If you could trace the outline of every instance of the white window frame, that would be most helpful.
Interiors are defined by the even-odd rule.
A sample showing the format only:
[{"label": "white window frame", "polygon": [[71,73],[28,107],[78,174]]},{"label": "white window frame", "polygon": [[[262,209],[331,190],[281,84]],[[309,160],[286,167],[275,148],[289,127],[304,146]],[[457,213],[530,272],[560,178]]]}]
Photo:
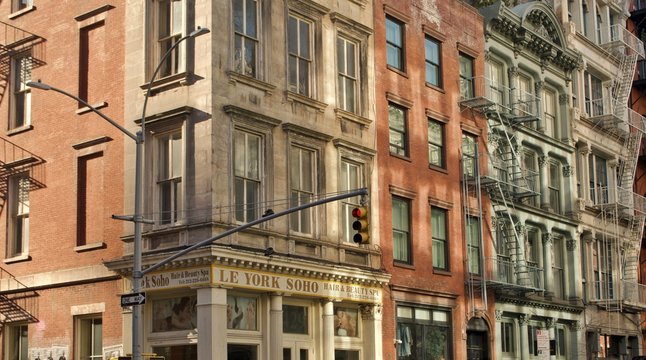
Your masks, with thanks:
[{"label": "white window frame", "polygon": [[12,0],[12,13],[19,12],[29,9],[33,7],[33,0]]},{"label": "white window frame", "polygon": [[[336,46],[337,56],[337,68],[338,76],[337,80],[338,92],[338,106],[340,109],[354,113],[359,113],[360,108],[358,95],[360,72],[360,59],[358,55],[360,49],[360,45],[357,41],[338,33]],[[348,63],[351,58],[354,65]],[[340,53],[343,49],[343,54]],[[349,53],[352,49],[352,54]]]},{"label": "white window frame", "polygon": [[283,343],[282,345],[283,351],[289,348],[292,360],[300,359],[299,354],[302,351],[307,351],[307,359],[314,359],[316,350],[317,348],[314,336],[315,329],[317,329],[320,324],[316,323],[316,319],[321,318],[318,314],[317,309],[312,303],[296,300],[284,301],[283,306],[293,306],[302,307],[307,309],[307,334],[289,333],[283,332]]},{"label": "white window frame", "polygon": [[[432,255],[432,265],[435,270],[446,271],[450,271],[451,268],[450,253],[451,255],[450,242],[449,210],[448,209],[435,206],[431,206],[431,219]],[[438,224],[444,234],[443,237],[435,230],[434,214],[443,214],[443,220]],[[434,252],[440,249],[440,244],[443,251],[439,255]]]},{"label": "white window frame", "polygon": [[[314,50],[314,33],[316,24],[311,20],[297,14],[289,11],[287,25],[287,55],[288,59],[287,66],[287,71],[288,87],[290,91],[309,97],[313,97],[315,85],[314,82],[314,74],[315,66],[314,61],[315,57]],[[308,26],[307,35],[307,44],[303,44],[301,29],[304,25]],[[292,22],[293,18],[296,22],[296,30],[294,31],[296,39],[290,38]],[[293,40],[296,42],[294,51],[291,50]],[[292,72],[295,73],[296,79],[292,79]],[[302,80],[307,83],[301,83]]]},{"label": "white window frame", "polygon": [[[150,0],[151,23],[150,51],[149,62],[147,67],[148,75],[147,77],[151,76],[163,56],[171,46],[187,33],[187,17],[186,0]],[[162,66],[155,80],[157,80],[186,72],[186,41],[179,44],[167,58],[165,65]],[[161,8],[164,3],[169,3],[168,18],[168,34],[161,34]],[[181,19],[176,19],[178,15]]]},{"label": "white window frame", "polygon": [[[412,199],[407,198],[391,194],[391,203],[393,204],[391,212],[393,224],[392,223],[393,241],[393,259],[395,263],[413,264],[413,248],[412,239],[411,217]],[[395,213],[396,209],[394,205],[396,201],[404,206],[402,210],[406,210],[406,214]],[[401,228],[396,228],[394,223],[397,214],[402,220]],[[401,235],[401,240],[406,242],[403,244],[395,244],[395,234]],[[396,257],[398,246],[395,245],[399,245],[402,253]],[[405,259],[400,255],[405,255]]]},{"label": "white window frame", "polygon": [[[364,187],[364,164],[342,157],[340,164],[339,185],[342,192],[359,189]],[[360,196],[355,196],[357,197],[348,198],[341,200],[341,220],[340,224],[342,224],[341,235],[343,242],[348,243],[353,243],[354,230],[352,226],[354,219],[352,216],[352,209],[360,205]],[[355,175],[353,180],[353,174]]]},{"label": "white window frame", "polygon": [[[260,78],[260,58],[262,30],[261,19],[261,7],[260,0],[251,0],[255,6],[255,34],[251,34],[247,28],[246,20],[248,20],[247,14],[249,10],[246,6],[248,0],[232,0],[232,4],[233,44],[232,48],[233,60],[233,68],[236,73],[255,78]],[[235,18],[236,5],[242,6],[241,29],[236,29]],[[253,58],[249,64],[244,61],[249,51],[253,51]]]},{"label": "white window frame", "polygon": [[546,172],[548,170],[547,183],[547,189],[549,194],[548,198],[551,210],[560,215],[562,211],[561,207],[562,187],[562,166],[560,162],[554,159],[550,159],[547,164]]},{"label": "white window frame", "polygon": [[[160,226],[169,226],[176,225],[182,222],[184,206],[185,167],[186,163],[185,148],[185,131],[181,128],[177,128],[161,133],[155,135],[155,150],[154,163],[156,168],[155,175],[156,212],[158,215],[158,220],[156,223]],[[172,171],[173,163],[173,145],[180,146],[179,153],[179,159],[180,163],[179,173],[165,175],[165,171]],[[170,184],[170,209],[165,209],[162,203],[164,200],[162,187],[166,184]],[[166,148],[162,143],[170,140],[170,137],[180,135],[179,143],[173,144],[172,140]],[[160,163],[164,158],[162,154],[162,150],[168,150],[168,154],[165,155],[168,162],[165,164]],[[170,218],[165,219],[164,214],[166,211],[170,212]]]},{"label": "white window frame", "polygon": [[[29,330],[27,324],[9,324],[3,331],[3,337],[5,341],[4,345],[5,357],[7,359],[26,360],[30,360],[29,353]],[[25,332],[25,336],[23,336],[23,332]]]},{"label": "white window frame", "polygon": [[[95,314],[90,316],[81,316],[75,318],[75,353],[80,360],[103,360],[103,321],[100,314]],[[98,319],[101,323],[101,334],[96,334],[94,325]],[[97,348],[95,348],[96,343],[94,337],[101,336],[101,345]],[[89,339],[89,349],[87,344],[82,344]],[[86,354],[88,350],[90,353]]]},{"label": "white window frame", "polygon": [[543,90],[544,118],[544,122],[545,134],[556,139],[559,135],[558,98],[558,94],[555,90],[547,88]]},{"label": "white window frame", "polygon": [[[30,182],[28,172],[8,177],[8,207],[9,215],[7,218],[7,228],[8,232],[7,237],[7,258],[13,258],[27,255],[29,247],[29,219],[30,205],[29,201],[30,191]],[[26,202],[23,198],[26,197]]]},{"label": "white window frame", "polygon": [[11,109],[9,130],[25,128],[31,126],[31,88],[25,84],[31,80],[32,56],[31,51],[27,50],[11,57],[11,101]]},{"label": "white window frame", "polygon": [[[446,169],[447,166],[446,161],[445,152],[446,154],[445,123],[432,118],[428,118],[428,157],[429,165],[435,167]],[[435,153],[439,154],[439,158],[437,161],[433,161],[433,154]],[[432,126],[439,126],[439,132],[433,132],[432,130]],[[434,134],[439,134],[438,139],[433,139],[432,136]]]},{"label": "white window frame", "polygon": [[589,182],[590,190],[588,196],[590,197],[590,201],[594,204],[606,204],[609,200],[609,178],[608,173],[609,169],[608,164],[608,159],[592,152],[588,155],[589,177]]},{"label": "white window frame", "polygon": [[[516,324],[512,321],[501,321],[501,332],[500,336],[501,348],[502,354],[509,356],[516,354],[516,337],[517,339]],[[507,339],[505,335],[509,334],[509,341],[506,341]]]},{"label": "white window frame", "polygon": [[[244,224],[259,218],[262,205],[261,200],[263,196],[264,162],[264,139],[262,134],[255,133],[242,128],[236,127],[234,130],[232,153],[234,157],[232,170],[234,184],[233,201],[235,205],[235,220]],[[257,149],[255,169],[249,167],[255,165],[249,163],[251,156],[250,137],[255,137],[257,140]],[[243,154],[238,154],[236,142],[238,138],[238,134],[242,135],[244,143],[244,150]],[[238,182],[243,182],[243,198],[241,203],[238,198]],[[256,195],[252,202],[249,202],[249,192],[251,187],[255,187]],[[241,163],[245,164],[243,171],[245,173],[239,175],[236,166]],[[240,204],[242,204],[242,219],[238,215]],[[252,176],[255,171],[256,177]]]},{"label": "white window frame", "polygon": [[[318,184],[317,180],[318,174],[318,153],[317,149],[309,148],[300,144],[292,143],[289,150],[290,154],[289,164],[290,184],[290,207],[296,206],[311,202],[318,191]],[[290,214],[290,230],[297,233],[311,236],[316,234],[316,208],[309,208]],[[311,167],[309,170],[303,168],[304,162],[303,155],[309,155]],[[310,184],[304,184],[306,171],[310,173],[309,176],[311,180]],[[292,167],[298,166],[297,173]],[[299,197],[294,200],[294,196]]]}]

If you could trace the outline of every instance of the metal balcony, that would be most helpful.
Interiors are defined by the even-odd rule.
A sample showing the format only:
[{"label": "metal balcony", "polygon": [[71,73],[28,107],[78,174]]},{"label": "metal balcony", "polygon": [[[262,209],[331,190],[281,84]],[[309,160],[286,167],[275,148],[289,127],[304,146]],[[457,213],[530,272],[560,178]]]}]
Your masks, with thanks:
[{"label": "metal balcony", "polygon": [[38,312],[38,302],[39,294],[35,291],[30,289],[5,270],[0,267],[0,325],[19,322],[38,322],[36,316]]},{"label": "metal balcony", "polygon": [[525,293],[532,292],[540,292],[544,291],[542,269],[538,267],[513,261],[503,256],[486,258],[484,262],[484,273],[481,278],[472,280],[478,283],[486,282],[486,286],[490,289],[505,291]]},{"label": "metal balcony", "polygon": [[606,50],[619,56],[636,54],[638,57],[643,59],[645,56],[644,44],[638,37],[633,34],[624,26],[620,24],[616,24],[608,27],[599,28],[599,45]]}]

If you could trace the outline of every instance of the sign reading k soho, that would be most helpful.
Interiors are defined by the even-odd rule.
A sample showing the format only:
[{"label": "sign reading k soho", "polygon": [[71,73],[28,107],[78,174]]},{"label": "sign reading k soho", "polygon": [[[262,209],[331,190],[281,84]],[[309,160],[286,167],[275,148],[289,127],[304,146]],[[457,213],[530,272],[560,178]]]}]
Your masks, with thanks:
[{"label": "sign reading k soho", "polygon": [[236,288],[276,291],[301,295],[345,300],[377,303],[381,301],[382,292],[380,288],[334,282],[300,277],[281,275],[256,271],[225,267],[214,267],[193,268],[163,272],[145,275],[142,281],[143,289],[148,290],[167,289],[210,284]]}]

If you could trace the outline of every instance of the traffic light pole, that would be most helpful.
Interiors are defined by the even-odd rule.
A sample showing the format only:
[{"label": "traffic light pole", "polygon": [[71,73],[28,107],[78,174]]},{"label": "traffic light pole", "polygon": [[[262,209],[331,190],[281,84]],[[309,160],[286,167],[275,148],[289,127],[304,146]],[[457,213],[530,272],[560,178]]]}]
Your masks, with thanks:
[{"label": "traffic light pole", "polygon": [[271,215],[265,216],[250,222],[236,227],[214,236],[199,242],[178,252],[159,262],[144,269],[140,272],[141,276],[151,272],[192,251],[198,248],[208,245],[217,240],[253,226],[267,221],[293,213],[302,210],[327,203],[336,201],[361,195],[363,196],[368,195],[368,191],[365,187],[357,190],[350,191],[344,194],[338,195],[328,198],[318,200],[288,209]]}]

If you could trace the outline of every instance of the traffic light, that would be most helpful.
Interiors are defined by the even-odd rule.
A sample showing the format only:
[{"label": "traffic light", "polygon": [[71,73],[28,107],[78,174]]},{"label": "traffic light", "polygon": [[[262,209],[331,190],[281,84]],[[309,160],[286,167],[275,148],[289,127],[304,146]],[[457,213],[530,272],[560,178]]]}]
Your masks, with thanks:
[{"label": "traffic light", "polygon": [[352,228],[357,231],[353,237],[353,241],[358,244],[365,244],[369,243],[369,232],[368,211],[367,207],[357,207],[352,210],[352,216],[356,219],[352,224]]}]

